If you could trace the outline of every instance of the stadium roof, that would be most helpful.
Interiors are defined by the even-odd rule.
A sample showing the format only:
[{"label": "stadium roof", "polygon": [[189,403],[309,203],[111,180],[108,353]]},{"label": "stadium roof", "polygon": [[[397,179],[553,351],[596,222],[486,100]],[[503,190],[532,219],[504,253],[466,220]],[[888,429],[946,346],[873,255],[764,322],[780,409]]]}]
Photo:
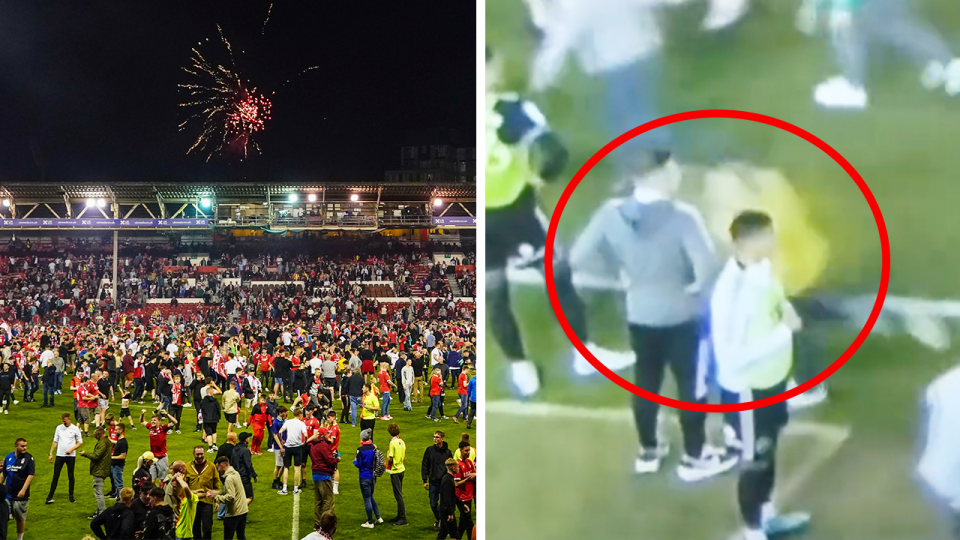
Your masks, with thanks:
[{"label": "stadium roof", "polygon": [[167,202],[191,202],[203,197],[210,197],[220,202],[235,201],[264,201],[268,198],[280,198],[292,193],[324,195],[328,200],[345,199],[352,194],[378,194],[382,201],[408,201],[434,198],[475,200],[477,187],[473,184],[449,184],[433,185],[414,183],[278,183],[268,184],[246,183],[180,183],[176,182],[160,183],[134,182],[60,184],[35,182],[9,182],[0,184],[0,196],[12,198],[18,203],[64,202],[65,198],[72,200],[92,198],[105,198],[124,203]]}]

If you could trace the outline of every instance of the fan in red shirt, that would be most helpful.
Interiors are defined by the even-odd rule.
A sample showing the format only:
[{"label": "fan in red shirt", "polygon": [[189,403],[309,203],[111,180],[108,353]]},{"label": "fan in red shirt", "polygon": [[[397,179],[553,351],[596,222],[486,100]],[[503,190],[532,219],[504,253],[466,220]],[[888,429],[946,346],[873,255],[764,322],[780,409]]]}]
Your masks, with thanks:
[{"label": "fan in red shirt", "polygon": [[461,441],[460,446],[461,459],[457,461],[458,465],[458,474],[454,476],[455,487],[455,491],[457,498],[457,506],[460,511],[459,531],[473,530],[472,507],[472,502],[475,495],[476,473],[476,467],[473,461],[467,458],[470,446],[469,442]]},{"label": "fan in red shirt", "polygon": [[[333,454],[338,457],[340,456],[338,449],[340,438],[340,429],[337,420],[337,412],[330,408],[327,412],[326,419],[323,426],[330,441]],[[340,480],[339,470],[335,469],[333,477],[333,490],[334,494],[338,494],[339,478]]]},{"label": "fan in red shirt", "polygon": [[266,426],[271,420],[267,411],[266,398],[266,394],[260,394],[259,399],[259,403],[253,407],[250,418],[253,429],[253,441],[251,447],[251,453],[258,455],[262,455],[261,444],[265,434]]},{"label": "fan in red shirt", "polygon": [[[319,420],[313,416],[317,410],[312,406],[308,406],[305,410],[306,412],[303,418],[303,422],[306,426],[306,437],[303,449],[306,455],[310,455],[311,447],[316,439],[321,435],[321,425]],[[301,483],[301,489],[305,488],[305,481],[307,469],[307,459],[304,459],[301,468],[301,478],[304,479]]]},{"label": "fan in red shirt", "polygon": [[455,423],[459,423],[458,418],[462,412],[465,421],[467,419],[468,405],[467,399],[468,397],[468,390],[469,378],[468,374],[469,370],[467,364],[463,370],[458,377],[458,395],[460,406],[453,419]]},{"label": "fan in red shirt", "polygon": [[150,450],[155,455],[155,460],[150,470],[152,480],[163,479],[168,471],[167,447],[167,433],[170,428],[170,424],[161,424],[161,414],[165,415],[174,425],[177,425],[177,420],[170,415],[167,411],[155,412],[152,416],[150,423],[145,422],[146,409],[141,410],[140,423],[149,430],[149,438]]}]

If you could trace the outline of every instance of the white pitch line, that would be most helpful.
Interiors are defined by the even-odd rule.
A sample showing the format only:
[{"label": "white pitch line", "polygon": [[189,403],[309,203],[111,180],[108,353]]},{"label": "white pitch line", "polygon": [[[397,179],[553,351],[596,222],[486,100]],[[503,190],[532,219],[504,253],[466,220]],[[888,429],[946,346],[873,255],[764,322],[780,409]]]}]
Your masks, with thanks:
[{"label": "white pitch line", "polygon": [[293,495],[293,510],[292,533],[291,540],[300,540],[299,531],[299,511],[300,493],[296,491]]},{"label": "white pitch line", "polygon": [[[484,412],[492,414],[527,417],[552,418],[560,420],[580,419],[585,420],[598,420],[619,423],[627,421],[633,422],[633,411],[628,408],[589,408],[547,403],[533,403],[505,400],[484,403]],[[786,429],[786,434],[792,436],[819,436],[833,440],[845,440],[849,433],[848,428],[826,424],[799,420],[790,422]],[[672,421],[676,420],[676,416],[668,413]]]},{"label": "white pitch line", "polygon": [[[782,503],[796,496],[817,470],[839,450],[850,435],[849,427],[800,420],[790,422],[785,429],[784,435],[793,437],[808,436],[817,439],[818,444],[814,445],[807,458],[799,468],[783,479],[776,491],[775,499]],[[485,404],[484,409],[487,413],[497,415],[560,420],[597,420],[615,423],[632,422],[634,417],[630,408],[589,408],[547,403],[528,403],[516,401],[493,401]],[[661,416],[661,421],[678,422],[679,418],[674,414],[668,413]],[[738,531],[724,537],[724,540],[739,540],[743,537]]]}]

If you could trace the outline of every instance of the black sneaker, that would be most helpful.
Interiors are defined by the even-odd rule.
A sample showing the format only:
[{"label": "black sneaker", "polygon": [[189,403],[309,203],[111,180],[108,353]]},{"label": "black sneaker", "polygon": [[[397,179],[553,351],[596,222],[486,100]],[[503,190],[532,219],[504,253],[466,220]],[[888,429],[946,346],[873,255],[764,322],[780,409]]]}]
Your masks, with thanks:
[{"label": "black sneaker", "polygon": [[408,521],[405,519],[399,519],[401,520],[394,521],[393,520],[392,525],[397,526],[403,526],[408,525]]},{"label": "black sneaker", "polygon": [[69,502],[71,503],[75,503],[76,501],[73,495],[72,494],[69,498]]},{"label": "black sneaker", "polygon": [[95,512],[95,513],[87,517],[88,520],[92,520],[96,518],[99,514],[99,512]]},{"label": "black sneaker", "polygon": [[440,524],[439,520],[434,522],[434,530],[439,530],[440,528]]},{"label": "black sneaker", "polygon": [[45,502],[45,504],[53,504],[55,502],[54,499],[50,498],[52,499],[47,499]]}]

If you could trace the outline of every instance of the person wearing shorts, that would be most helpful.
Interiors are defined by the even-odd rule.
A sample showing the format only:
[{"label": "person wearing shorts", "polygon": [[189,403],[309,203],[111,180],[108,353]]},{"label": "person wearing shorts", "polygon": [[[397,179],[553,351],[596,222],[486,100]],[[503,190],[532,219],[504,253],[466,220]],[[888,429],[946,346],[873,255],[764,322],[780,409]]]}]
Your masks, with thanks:
[{"label": "person wearing shorts", "polygon": [[0,483],[4,483],[7,488],[7,502],[9,502],[11,513],[16,522],[17,535],[18,539],[23,537],[29,504],[30,486],[35,476],[35,462],[33,456],[27,452],[27,441],[19,437],[15,442],[15,450],[7,455],[0,470]]},{"label": "person wearing shorts", "polygon": [[303,410],[299,408],[294,410],[294,418],[286,421],[280,429],[280,433],[285,435],[285,439],[280,449],[283,456],[283,475],[282,488],[277,494],[288,495],[287,484],[290,467],[294,468],[294,494],[300,493],[301,469],[303,462],[303,447],[306,436],[307,426],[302,420]]}]

